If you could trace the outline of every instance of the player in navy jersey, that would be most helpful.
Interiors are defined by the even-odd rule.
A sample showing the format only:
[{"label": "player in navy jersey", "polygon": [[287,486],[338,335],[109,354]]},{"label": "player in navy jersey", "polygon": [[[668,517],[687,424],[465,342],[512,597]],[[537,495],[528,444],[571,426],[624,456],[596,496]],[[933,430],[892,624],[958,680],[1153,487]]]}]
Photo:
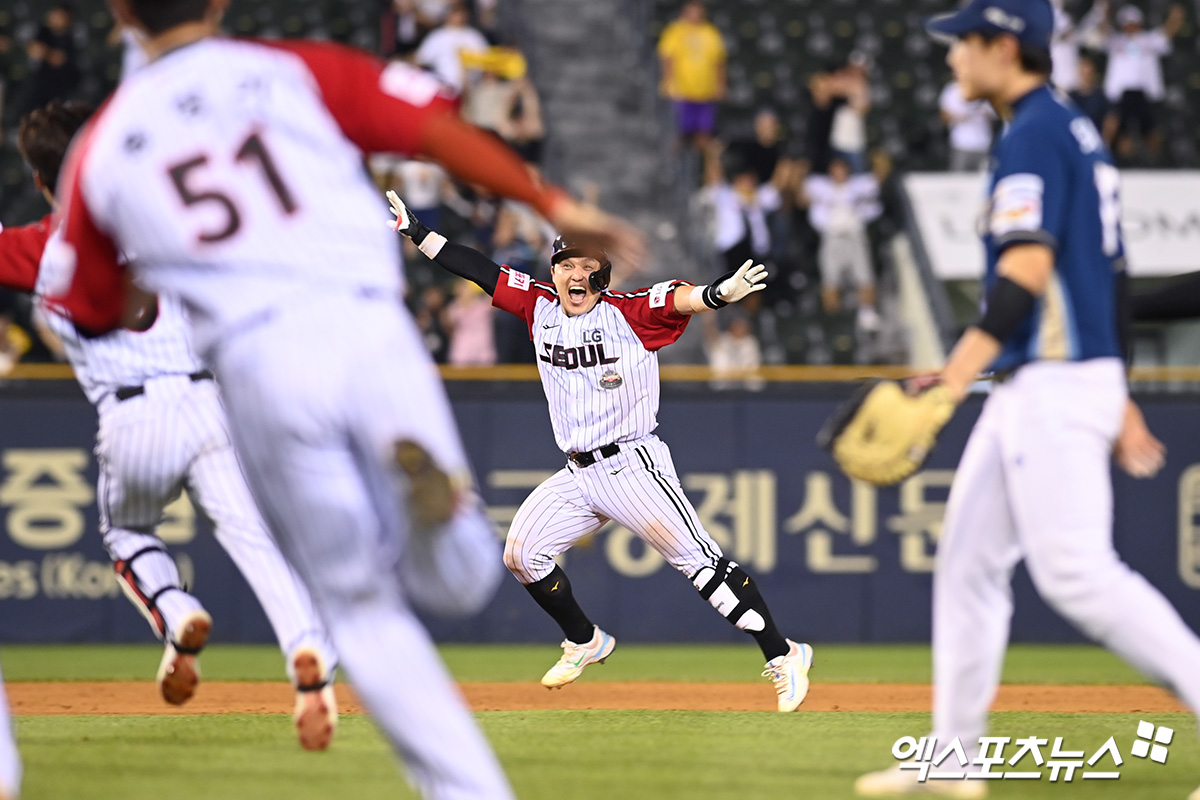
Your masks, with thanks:
[{"label": "player in navy jersey", "polygon": [[[1162,451],[1128,398],[1123,361],[1122,323],[1125,288],[1125,255],[1120,226],[1119,175],[1094,124],[1048,83],[1053,15],[1049,0],[974,0],[958,12],[929,20],[930,32],[953,40],[948,60],[967,100],[988,100],[1008,124],[993,153],[982,235],[987,257],[985,310],[980,321],[963,335],[940,374],[941,382],[960,400],[982,371],[992,369],[998,379],[966,446],[950,492],[935,567],[933,601],[934,734],[938,753],[957,738],[972,760],[978,752],[1000,676],[1012,612],[1011,575],[1023,558],[1039,595],[1083,632],[1176,692],[1194,710],[1200,707],[1200,641],[1156,588],[1122,562],[1112,544],[1111,456],[1134,474],[1152,475],[1162,463]],[[862,776],[854,786],[861,796],[882,797],[926,792],[961,797],[986,796],[986,782],[971,778],[927,781],[917,762]],[[941,769],[961,771],[959,763]]]},{"label": "player in navy jersey", "polygon": [[706,287],[671,280],[631,293],[608,291],[611,268],[607,253],[557,238],[551,260],[553,285],[535,281],[528,274],[497,265],[472,249],[450,243],[415,219],[394,192],[389,192],[398,230],[411,238],[425,254],[450,272],[475,282],[493,297],[493,304],[523,319],[533,340],[557,444],[566,455],[566,466],[535,489],[518,510],[507,537],[504,562],[540,606],[561,626],[564,636],[562,656],[541,680],[552,689],[575,681],[587,665],[605,660],[612,653],[616,640],[591,622],[574,598],[567,575],[554,559],[581,539],[596,532],[611,519],[630,529],[691,580],[699,592],[729,621],[755,638],[768,662],[763,674],[775,684],[779,711],[795,711],[807,693],[812,647],[785,639],[778,630],[753,579],[724,553],[703,528],[679,482],[667,446],[654,435],[660,390],[657,351],[679,338],[693,314],[706,312],[737,301],[765,287],[766,269],[748,262]]}]

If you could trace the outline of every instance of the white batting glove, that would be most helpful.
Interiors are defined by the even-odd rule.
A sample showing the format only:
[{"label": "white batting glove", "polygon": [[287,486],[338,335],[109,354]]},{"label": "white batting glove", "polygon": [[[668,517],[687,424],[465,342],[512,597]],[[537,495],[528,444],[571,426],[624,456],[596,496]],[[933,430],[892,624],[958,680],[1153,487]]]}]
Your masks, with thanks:
[{"label": "white batting glove", "polygon": [[403,202],[399,197],[394,190],[387,190],[386,196],[391,206],[392,212],[397,219],[389,222],[389,226],[395,231],[409,235],[415,218],[411,214]]},{"label": "white batting glove", "polygon": [[761,264],[753,265],[753,260],[746,260],[733,275],[720,283],[716,288],[716,294],[719,300],[729,303],[737,302],[749,295],[766,288],[767,269]]}]

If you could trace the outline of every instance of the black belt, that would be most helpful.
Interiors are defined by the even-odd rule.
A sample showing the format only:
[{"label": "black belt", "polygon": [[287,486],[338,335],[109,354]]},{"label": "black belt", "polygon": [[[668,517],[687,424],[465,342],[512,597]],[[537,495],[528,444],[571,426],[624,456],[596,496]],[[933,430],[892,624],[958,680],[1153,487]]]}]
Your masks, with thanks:
[{"label": "black belt", "polygon": [[566,454],[569,461],[580,467],[587,467],[603,459],[612,457],[620,452],[620,447],[615,442],[604,446],[595,451],[571,452]]},{"label": "black belt", "polygon": [[[140,395],[144,394],[146,390],[144,385],[129,386],[118,388],[114,394],[118,401],[124,401]],[[207,380],[213,380],[215,375],[209,370],[202,370],[186,376],[193,382],[197,382]]]}]

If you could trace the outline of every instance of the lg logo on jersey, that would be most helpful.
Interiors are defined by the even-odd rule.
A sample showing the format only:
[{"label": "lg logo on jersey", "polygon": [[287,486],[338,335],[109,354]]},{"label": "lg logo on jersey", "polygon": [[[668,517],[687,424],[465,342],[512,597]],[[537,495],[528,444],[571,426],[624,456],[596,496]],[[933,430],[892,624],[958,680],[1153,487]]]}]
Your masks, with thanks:
[{"label": "lg logo on jersey", "polygon": [[[539,356],[540,360],[553,366],[569,369],[585,368],[616,363],[620,356],[606,357],[603,344],[599,340],[601,331],[590,331],[585,333],[584,340],[595,342],[578,347],[564,347],[546,342],[541,343],[544,353]],[[595,334],[594,338],[589,339],[589,334]]]}]

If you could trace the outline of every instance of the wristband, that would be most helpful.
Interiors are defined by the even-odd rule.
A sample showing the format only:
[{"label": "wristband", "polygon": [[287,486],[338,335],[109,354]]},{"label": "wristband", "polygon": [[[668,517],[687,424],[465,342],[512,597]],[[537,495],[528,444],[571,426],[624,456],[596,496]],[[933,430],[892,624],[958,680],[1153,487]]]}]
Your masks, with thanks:
[{"label": "wristband", "polygon": [[1037,300],[1031,292],[1008,278],[1001,276],[988,295],[985,313],[976,326],[1003,344],[1029,316]]},{"label": "wristband", "polygon": [[431,260],[435,259],[447,242],[445,237],[426,228],[425,235],[420,243],[418,243],[418,249]]}]

